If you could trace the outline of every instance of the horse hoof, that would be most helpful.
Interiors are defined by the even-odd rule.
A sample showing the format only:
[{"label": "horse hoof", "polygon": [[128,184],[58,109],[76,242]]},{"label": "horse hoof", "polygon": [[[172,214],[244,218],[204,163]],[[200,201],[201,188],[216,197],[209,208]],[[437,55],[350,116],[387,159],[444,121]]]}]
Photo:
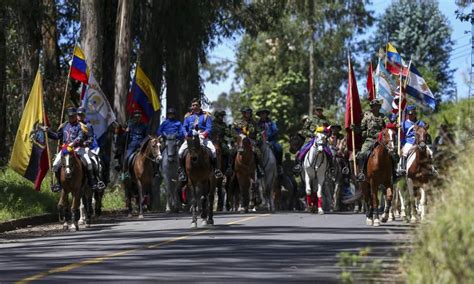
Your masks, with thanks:
[{"label": "horse hoof", "polygon": [[411,225],[412,224],[416,224],[417,223],[417,219],[414,217],[413,216],[410,220]]},{"label": "horse hoof", "polygon": [[379,219],[375,219],[373,223],[373,226],[376,227],[380,226],[380,220]]},{"label": "horse hoof", "polygon": [[66,230],[66,232],[69,228],[69,226],[67,225],[63,225],[63,230]]},{"label": "horse hoof", "polygon": [[387,223],[388,219],[389,218],[382,218],[381,221],[381,223]]},{"label": "horse hoof", "polygon": [[79,223],[81,225],[85,224],[85,222],[82,218],[81,220],[80,218]]},{"label": "horse hoof", "polygon": [[204,226],[208,226],[208,224],[207,220],[202,220],[201,225]]},{"label": "horse hoof", "polygon": [[214,220],[212,219],[210,219],[206,222],[210,225],[214,225]]},{"label": "horse hoof", "polygon": [[91,226],[91,224],[90,223],[86,223],[85,227],[88,228],[92,227]]},{"label": "horse hoof", "polygon": [[318,208],[318,214],[320,215],[324,215],[325,214],[322,208]]},{"label": "horse hoof", "polygon": [[78,222],[75,222],[74,225],[76,231],[79,231],[79,226]]},{"label": "horse hoof", "polygon": [[144,215],[142,214],[141,213],[138,217],[138,219],[144,219]]},{"label": "horse hoof", "polygon": [[197,222],[192,222],[191,227],[191,228],[196,229],[197,227]]},{"label": "horse hoof", "polygon": [[407,217],[406,216],[405,212],[403,211],[402,211],[400,216],[403,218]]},{"label": "horse hoof", "polygon": [[130,212],[127,216],[128,218],[132,218],[132,214]]},{"label": "horse hoof", "polygon": [[373,220],[369,218],[366,218],[366,225],[371,226],[373,225]]}]

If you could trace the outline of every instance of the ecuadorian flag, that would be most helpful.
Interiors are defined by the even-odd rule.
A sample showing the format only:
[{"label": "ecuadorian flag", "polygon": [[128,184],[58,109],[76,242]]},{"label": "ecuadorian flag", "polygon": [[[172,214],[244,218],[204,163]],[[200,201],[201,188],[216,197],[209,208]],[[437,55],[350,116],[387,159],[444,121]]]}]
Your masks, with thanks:
[{"label": "ecuadorian flag", "polygon": [[386,47],[387,53],[387,64],[386,69],[391,73],[395,75],[399,75],[403,70],[403,65],[404,67],[403,61],[400,55],[394,46],[389,42]]},{"label": "ecuadorian flag", "polygon": [[152,117],[154,112],[160,110],[160,104],[158,95],[150,79],[146,75],[139,65],[137,65],[135,76],[132,83],[130,92],[128,96],[127,105],[127,109],[129,113],[133,113],[134,111],[138,110],[142,112],[142,118],[145,123]]},{"label": "ecuadorian flag", "polygon": [[44,125],[46,116],[45,115],[43,105],[43,91],[42,80],[40,72],[38,71],[21,119],[16,136],[9,165],[15,171],[29,180],[35,183],[35,189],[40,190],[41,183],[47,172],[49,167],[49,158],[46,143],[47,143],[45,133],[38,127]]},{"label": "ecuadorian flag", "polygon": [[80,47],[76,46],[75,45],[73,56],[70,74],[70,77],[85,84],[89,83],[88,82],[89,70],[86,62],[84,53]]}]

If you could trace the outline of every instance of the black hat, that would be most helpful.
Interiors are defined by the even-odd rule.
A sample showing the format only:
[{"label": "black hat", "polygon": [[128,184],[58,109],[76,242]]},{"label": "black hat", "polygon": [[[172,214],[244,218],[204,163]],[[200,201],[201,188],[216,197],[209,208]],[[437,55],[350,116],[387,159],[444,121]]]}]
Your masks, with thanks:
[{"label": "black hat", "polygon": [[76,108],[72,107],[68,107],[66,111],[68,116],[75,116],[77,115],[77,111]]},{"label": "black hat", "polygon": [[315,105],[314,110],[318,110],[322,111],[325,109],[321,106],[316,106]]},{"label": "black hat", "polygon": [[242,107],[240,111],[242,113],[243,112],[247,112],[252,113],[252,109],[249,107]]},{"label": "black hat", "polygon": [[133,113],[133,117],[141,116],[142,114],[143,113],[139,110],[135,110]]},{"label": "black hat", "polygon": [[172,107],[169,107],[167,110],[166,114],[176,114],[176,109]]},{"label": "black hat", "polygon": [[266,113],[268,115],[270,114],[270,110],[269,110],[265,108],[261,109],[259,109],[256,113],[257,116],[261,116],[261,114]]},{"label": "black hat", "polygon": [[381,100],[377,99],[372,99],[374,100],[370,101],[370,106],[378,105],[381,106],[382,104]]},{"label": "black hat", "polygon": [[79,107],[77,110],[77,114],[84,114],[85,116],[86,112],[86,111],[84,107]]},{"label": "black hat", "polygon": [[226,112],[222,110],[223,111],[215,111],[214,116],[216,117],[225,116],[226,114]]}]

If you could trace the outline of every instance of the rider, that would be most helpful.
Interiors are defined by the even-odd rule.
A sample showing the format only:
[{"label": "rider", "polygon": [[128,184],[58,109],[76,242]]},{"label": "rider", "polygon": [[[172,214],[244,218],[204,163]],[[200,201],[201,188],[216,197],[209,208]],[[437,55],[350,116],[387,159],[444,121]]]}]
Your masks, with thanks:
[{"label": "rider", "polygon": [[314,116],[308,117],[304,120],[304,124],[302,129],[299,132],[302,136],[306,137],[306,142],[301,148],[296,155],[295,164],[293,171],[296,173],[300,173],[302,169],[302,165],[303,159],[305,155],[310,149],[314,142],[314,139],[316,135],[316,130],[320,127],[327,128],[330,124],[326,117],[323,113],[324,109],[320,106],[315,106]]},{"label": "rider", "polygon": [[[402,131],[404,135],[404,139],[402,141],[403,148],[402,149],[401,166],[401,170],[404,174],[407,169],[407,158],[409,154],[410,149],[412,148],[415,143],[415,126],[423,127],[427,127],[427,125],[423,120],[418,120],[416,110],[416,105],[409,105],[406,109],[408,117],[402,124]],[[431,148],[427,147],[428,154],[431,159],[432,157],[432,153]],[[436,174],[436,171],[433,166],[432,170],[433,174]]]},{"label": "rider", "polygon": [[[364,140],[361,150],[357,155],[357,158],[359,173],[357,176],[357,182],[365,181],[365,165],[371,150],[374,144],[377,140],[378,135],[386,126],[386,118],[380,111],[382,103],[381,100],[375,99],[370,102],[371,109],[365,112],[362,120],[360,129],[352,125],[351,128],[356,132],[362,132],[362,136]],[[391,152],[392,164],[393,168],[392,171],[395,178],[399,173],[395,173],[395,166],[399,159],[398,155],[395,151]]]},{"label": "rider", "polygon": [[342,129],[341,125],[337,124],[334,124],[329,127],[330,135],[328,139],[328,143],[332,153],[333,157],[338,156],[345,158],[346,156],[347,149],[346,145],[346,141],[344,135],[340,133],[341,129]]},{"label": "rider", "polygon": [[149,129],[147,125],[141,121],[142,114],[140,110],[135,110],[132,115],[132,117],[128,124],[127,128],[125,130],[127,148],[126,151],[126,155],[124,161],[124,174],[127,175],[128,171],[128,165],[130,161],[129,160],[133,153],[139,149],[142,143],[146,140]]},{"label": "rider", "polygon": [[269,118],[270,111],[267,109],[261,109],[256,112],[256,115],[260,117],[260,119],[258,122],[258,126],[262,131],[266,137],[266,139],[270,144],[275,155],[278,167],[278,173],[279,175],[283,174],[282,166],[283,152],[282,146],[277,142],[279,131],[276,125],[276,123]]},{"label": "rider", "polygon": [[157,130],[157,136],[161,136],[174,135],[178,141],[182,141],[183,140],[185,135],[183,126],[181,122],[176,118],[176,109],[171,107],[167,109],[166,117],[167,116],[166,120],[162,122],[158,129]]},{"label": "rider", "polygon": [[[99,153],[100,149],[97,140],[93,127],[89,120],[86,119],[86,111],[84,107],[77,108],[77,117],[79,122],[85,124],[87,128],[84,139],[84,148],[81,148],[81,152],[80,154],[84,159],[86,161],[87,169],[92,168],[93,176],[93,183],[97,184],[97,187],[92,189],[104,190],[105,186],[104,182],[100,180],[99,175],[100,162]],[[96,171],[92,162],[93,160],[97,166]]]},{"label": "rider", "polygon": [[[43,130],[47,131],[49,138],[56,140],[60,140],[61,144],[67,146],[67,151],[74,151],[74,148],[83,146],[84,141],[85,139],[84,130],[87,130],[87,126],[79,122],[77,118],[77,111],[74,107],[69,107],[66,111],[68,118],[68,122],[61,124],[56,132],[53,131],[44,126]],[[52,169],[55,174],[56,178],[56,183],[51,187],[52,192],[57,192],[61,190],[60,178],[61,160],[61,155],[64,149],[61,149],[56,155],[52,167]],[[89,168],[87,170],[89,184],[92,189],[92,185],[93,180],[92,178],[93,174]]]},{"label": "rider", "polygon": [[[215,142],[219,142],[221,147],[221,153],[223,164],[228,166],[228,162],[226,163],[224,162],[229,160],[230,150],[227,142],[227,138],[228,139],[232,138],[231,132],[224,120],[226,113],[225,111],[215,111],[213,123],[211,133],[211,141]],[[229,169],[226,170],[229,171]]]},{"label": "rider", "polygon": [[[222,174],[220,170],[217,166],[216,157],[216,151],[214,145],[210,142],[208,138],[212,131],[212,124],[213,124],[211,115],[207,112],[202,110],[201,105],[201,101],[198,97],[192,100],[191,107],[191,111],[186,114],[183,126],[186,133],[187,137],[193,137],[193,131],[198,131],[201,139],[201,144],[203,145],[211,151],[211,160],[214,171],[215,177],[218,178],[222,177]],[[178,177],[179,181],[183,182],[187,181],[185,170],[185,164],[184,153],[188,146],[186,140],[181,146],[178,152],[180,162],[180,166],[178,169],[179,176]]]},{"label": "rider", "polygon": [[[241,109],[242,119],[234,122],[233,126],[234,130],[238,135],[243,134],[250,138],[253,144],[253,150],[255,155],[257,176],[259,177],[263,177],[264,173],[261,166],[262,154],[258,146],[262,143],[261,132],[256,121],[252,118],[253,110],[249,107],[242,107]],[[231,158],[229,160],[230,165],[229,168],[233,169],[234,160],[237,153],[234,148],[231,154]]]}]

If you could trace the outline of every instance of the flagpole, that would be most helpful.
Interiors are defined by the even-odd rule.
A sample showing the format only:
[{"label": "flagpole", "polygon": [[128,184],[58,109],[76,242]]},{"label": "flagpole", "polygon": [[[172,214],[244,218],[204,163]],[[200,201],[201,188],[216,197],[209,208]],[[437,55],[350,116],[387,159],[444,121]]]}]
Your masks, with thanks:
[{"label": "flagpole", "polygon": [[[403,66],[400,72],[400,84],[399,82],[400,88],[399,106],[398,109],[398,154],[400,157],[401,153],[401,118],[403,114],[404,110],[403,111],[401,107],[403,99],[402,80]],[[412,58],[411,57],[409,63],[408,68],[408,72],[405,80],[403,83],[403,88],[405,88],[406,87],[408,82],[408,78],[410,74],[410,68],[412,60]]]},{"label": "flagpole", "polygon": [[[70,80],[70,76],[72,68],[72,60],[71,63],[69,67],[66,83],[63,99],[61,114],[59,124],[62,124],[64,117],[64,113],[66,101],[67,95],[68,85]],[[77,41],[74,46],[72,58],[73,61],[74,55],[74,51],[77,45]]]},{"label": "flagpole", "polygon": [[372,81],[372,88],[374,96],[374,99],[378,98],[377,97],[375,90],[375,83],[373,74],[373,70],[372,61],[370,61],[371,72],[372,74],[371,73]]},{"label": "flagpole", "polygon": [[[44,131],[45,135],[45,140],[47,155],[48,162],[49,164],[50,177],[51,187],[54,183],[54,176],[52,166],[52,162],[50,158],[50,153],[49,142],[48,131]],[[43,125],[46,125],[47,127],[46,121],[47,123],[46,114],[44,100],[44,93],[43,91],[42,97],[43,105],[42,103],[43,113]]]},{"label": "flagpole", "polygon": [[[349,88],[350,106],[351,118],[350,116],[351,122],[351,127],[354,123],[353,108],[352,88],[352,77],[351,79],[352,73],[352,69],[350,59],[350,53],[349,51],[348,58],[348,63],[349,71],[348,69],[349,77],[349,82],[348,86]],[[356,151],[355,142],[355,133],[354,129],[351,129],[352,133],[351,135],[353,163],[354,168],[354,172],[355,176],[357,172],[357,167],[355,151]]]}]

